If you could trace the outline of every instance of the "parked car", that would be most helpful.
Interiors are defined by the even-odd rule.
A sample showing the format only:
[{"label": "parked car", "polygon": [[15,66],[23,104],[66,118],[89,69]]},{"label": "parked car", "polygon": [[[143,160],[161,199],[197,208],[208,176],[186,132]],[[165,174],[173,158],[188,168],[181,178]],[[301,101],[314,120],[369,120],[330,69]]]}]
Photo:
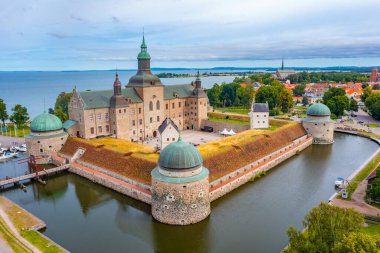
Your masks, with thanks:
[{"label": "parked car", "polygon": [[201,128],[201,131],[209,132],[213,132],[213,127],[207,126],[203,126],[205,127]]}]

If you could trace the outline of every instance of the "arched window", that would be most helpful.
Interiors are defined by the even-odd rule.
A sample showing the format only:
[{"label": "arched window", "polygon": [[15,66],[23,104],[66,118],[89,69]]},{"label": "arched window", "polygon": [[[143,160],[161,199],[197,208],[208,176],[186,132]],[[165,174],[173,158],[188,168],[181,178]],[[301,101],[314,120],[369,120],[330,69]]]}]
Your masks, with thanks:
[{"label": "arched window", "polygon": [[156,110],[160,110],[160,104],[159,99],[156,103]]},{"label": "arched window", "polygon": [[149,108],[150,111],[153,111],[153,103],[154,102],[150,101]]}]

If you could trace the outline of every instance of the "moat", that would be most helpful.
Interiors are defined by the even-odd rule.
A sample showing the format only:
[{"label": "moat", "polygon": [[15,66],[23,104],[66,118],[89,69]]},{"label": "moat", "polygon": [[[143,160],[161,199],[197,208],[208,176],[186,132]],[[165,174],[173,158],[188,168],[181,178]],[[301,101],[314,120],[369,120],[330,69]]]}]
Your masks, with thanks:
[{"label": "moat", "polygon": [[[279,252],[287,243],[286,229],[292,224],[300,229],[303,215],[321,201],[326,201],[334,192],[334,181],[338,176],[347,177],[372,155],[379,146],[368,139],[336,133],[334,145],[312,145],[297,156],[291,158],[275,168],[266,176],[253,183],[248,183],[212,203],[212,212],[209,218],[197,224],[183,227],[167,225],[157,222],[151,217],[150,206],[95,184],[78,176],[65,173],[53,178],[49,178],[46,186],[34,183],[27,186],[27,193],[15,188],[1,193],[46,222],[47,226],[45,234],[71,252],[233,252]],[[1,176],[15,174],[13,163],[0,163]],[[16,173],[21,170],[19,166]]]}]

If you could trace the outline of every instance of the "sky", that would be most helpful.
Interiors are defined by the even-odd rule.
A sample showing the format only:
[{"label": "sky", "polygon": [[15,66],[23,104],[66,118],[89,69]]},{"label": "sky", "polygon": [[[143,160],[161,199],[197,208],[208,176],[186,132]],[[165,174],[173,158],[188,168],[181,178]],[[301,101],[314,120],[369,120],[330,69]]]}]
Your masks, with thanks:
[{"label": "sky", "polygon": [[236,67],[275,67],[281,65],[281,58],[285,57],[285,66],[308,67],[341,66],[380,66],[380,51],[379,0],[200,0],[103,0],[0,0],[0,70],[78,70],[101,69],[135,69],[137,65],[136,58],[139,51],[143,30],[152,60],[151,67],[172,67],[202,68],[231,66]]}]

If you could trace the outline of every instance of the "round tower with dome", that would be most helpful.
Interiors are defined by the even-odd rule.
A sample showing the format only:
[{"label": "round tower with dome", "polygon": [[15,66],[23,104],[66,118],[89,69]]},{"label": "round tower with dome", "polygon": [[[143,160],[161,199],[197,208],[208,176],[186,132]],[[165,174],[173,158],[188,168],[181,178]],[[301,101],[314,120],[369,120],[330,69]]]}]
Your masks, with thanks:
[{"label": "round tower with dome", "polygon": [[203,161],[199,152],[194,146],[189,143],[185,142],[179,137],[178,141],[170,144],[162,150],[158,161],[158,165],[152,172],[152,214],[155,219],[163,223],[178,225],[186,225],[196,223],[204,219],[210,214],[209,187],[209,172],[207,168],[203,167]]},{"label": "round tower with dome", "polygon": [[330,119],[331,114],[330,109],[325,105],[321,103],[315,103],[308,108],[306,113],[307,117],[303,119],[302,124],[305,129],[309,135],[313,136],[313,144],[330,144],[334,142],[334,121]]},{"label": "round tower with dome", "polygon": [[68,138],[68,134],[64,131],[62,123],[60,119],[54,115],[44,112],[33,119],[30,125],[30,133],[25,137],[27,148],[28,155],[41,156],[45,159],[38,159],[39,163],[46,163],[50,160],[50,156],[54,153],[58,152],[62,147]]}]

